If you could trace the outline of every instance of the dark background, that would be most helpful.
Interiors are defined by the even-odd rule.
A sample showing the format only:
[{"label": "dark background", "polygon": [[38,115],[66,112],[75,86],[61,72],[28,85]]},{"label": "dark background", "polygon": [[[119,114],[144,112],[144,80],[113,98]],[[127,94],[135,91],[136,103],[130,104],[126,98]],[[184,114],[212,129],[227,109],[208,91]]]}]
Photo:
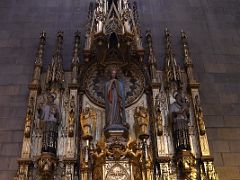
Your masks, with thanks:
[{"label": "dark background", "polygon": [[[190,46],[194,65],[195,74],[201,85],[200,91],[203,104],[208,135],[211,151],[215,158],[215,163],[221,180],[240,180],[240,63],[240,0],[137,0],[143,36],[148,27],[152,32],[155,52],[159,66],[162,70],[164,59],[164,29],[168,27],[173,36],[173,44],[178,62],[182,64],[182,56],[180,40],[180,30],[183,29],[188,33]],[[46,64],[50,62],[55,42],[57,30],[64,30],[64,69],[70,69],[74,32],[80,29],[83,38],[87,19],[87,15],[89,0],[0,0],[0,180],[6,180],[11,179],[16,172],[17,168],[16,160],[20,155],[28,92],[28,85],[32,77],[36,49],[39,41],[39,34],[44,29],[47,33],[47,41],[44,65],[46,70]]]}]

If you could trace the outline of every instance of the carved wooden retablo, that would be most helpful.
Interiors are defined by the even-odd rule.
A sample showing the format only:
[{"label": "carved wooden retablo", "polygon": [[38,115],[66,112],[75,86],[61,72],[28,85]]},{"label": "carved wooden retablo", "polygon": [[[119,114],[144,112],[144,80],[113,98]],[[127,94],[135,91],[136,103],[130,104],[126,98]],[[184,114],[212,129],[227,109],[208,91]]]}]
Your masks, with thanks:
[{"label": "carved wooden retablo", "polygon": [[181,68],[174,54],[169,30],[165,29],[165,66],[160,69],[154,53],[151,32],[147,31],[144,41],[142,38],[139,22],[139,17],[136,3],[131,3],[127,0],[96,0],[95,4],[90,2],[87,30],[85,34],[85,43],[81,50],[80,39],[80,34],[77,30],[74,40],[71,71],[63,70],[62,48],[64,41],[64,32],[58,32],[56,44],[51,61],[46,72],[42,72],[43,58],[46,41],[46,32],[41,33],[39,45],[36,55],[33,78],[29,86],[29,99],[25,122],[24,136],[21,155],[18,161],[19,169],[16,175],[16,180],[38,179],[89,180],[171,180],[218,179],[210,153],[199,92],[199,85],[193,74],[193,67],[186,33],[182,31],[181,36],[185,69]]}]

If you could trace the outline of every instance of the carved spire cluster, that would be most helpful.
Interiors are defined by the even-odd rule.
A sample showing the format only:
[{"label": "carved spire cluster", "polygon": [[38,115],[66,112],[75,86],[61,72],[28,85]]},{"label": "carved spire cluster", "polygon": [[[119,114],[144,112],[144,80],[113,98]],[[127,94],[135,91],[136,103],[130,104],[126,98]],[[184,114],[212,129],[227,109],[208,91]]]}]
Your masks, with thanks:
[{"label": "carved spire cluster", "polygon": [[46,89],[51,90],[60,90],[63,88],[64,78],[64,74],[62,62],[63,62],[62,54],[63,36],[63,32],[59,31],[57,35],[56,47],[52,58],[51,64],[49,64],[46,77]]},{"label": "carved spire cluster", "polygon": [[131,5],[128,0],[96,0],[96,3],[90,3],[88,15],[88,25],[83,53],[84,61],[80,61],[81,43],[80,32],[76,32],[74,38],[70,71],[64,70],[62,53],[63,49],[63,32],[58,32],[54,51],[47,72],[42,72],[43,56],[46,40],[46,34],[42,32],[36,55],[33,77],[29,90],[28,107],[25,120],[24,134],[21,157],[18,162],[19,169],[15,180],[32,179],[80,179],[84,180],[123,179],[153,180],[158,179],[177,179],[190,180],[205,179],[218,180],[209,148],[202,107],[200,100],[199,87],[193,75],[193,67],[186,33],[182,31],[181,36],[185,69],[181,69],[176,60],[171,40],[171,35],[168,29],[165,30],[165,70],[158,70],[153,44],[153,37],[150,31],[146,31],[146,57],[147,61],[143,61],[144,53],[140,32],[139,17],[136,1]]},{"label": "carved spire cluster", "polygon": [[46,41],[46,33],[44,32],[42,32],[40,36],[40,40],[37,52],[36,53],[35,65],[34,70],[32,83],[30,84],[35,85],[39,86],[40,82],[41,71],[43,62],[44,49]]},{"label": "carved spire cluster", "polygon": [[187,74],[188,80],[188,82],[190,86],[197,86],[199,85],[195,79],[193,73],[193,66],[192,62],[191,55],[189,48],[188,39],[186,34],[182,29],[181,33],[181,37],[183,49],[184,60],[185,68]]},{"label": "carved spire cluster", "polygon": [[181,70],[179,65],[177,64],[175,56],[172,48],[171,39],[171,35],[168,29],[166,27],[165,32],[165,47],[166,51],[165,56],[165,68],[166,74],[167,88],[171,88],[169,87],[173,84],[171,83],[175,83],[177,89],[181,89],[182,80],[181,77]]}]

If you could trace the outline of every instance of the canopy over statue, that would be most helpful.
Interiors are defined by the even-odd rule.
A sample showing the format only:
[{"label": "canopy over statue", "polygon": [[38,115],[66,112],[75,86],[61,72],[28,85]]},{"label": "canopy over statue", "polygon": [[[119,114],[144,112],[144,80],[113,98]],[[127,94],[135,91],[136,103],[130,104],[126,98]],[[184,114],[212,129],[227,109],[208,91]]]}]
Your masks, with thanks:
[{"label": "canopy over statue", "polygon": [[111,73],[111,79],[105,83],[105,104],[106,110],[105,108],[106,116],[106,128],[113,128],[122,127],[126,125],[125,110],[125,104],[124,87],[123,82],[119,81],[117,77],[117,73],[116,69],[113,69]]}]

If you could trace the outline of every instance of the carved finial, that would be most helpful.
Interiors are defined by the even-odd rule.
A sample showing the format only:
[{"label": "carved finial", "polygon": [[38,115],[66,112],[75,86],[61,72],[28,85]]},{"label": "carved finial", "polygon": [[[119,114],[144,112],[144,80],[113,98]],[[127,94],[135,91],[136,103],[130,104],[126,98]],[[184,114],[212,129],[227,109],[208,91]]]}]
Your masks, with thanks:
[{"label": "carved finial", "polygon": [[137,23],[138,25],[139,21],[139,17],[138,10],[137,3],[135,0],[133,3],[133,12],[135,23]]},{"label": "carved finial", "polygon": [[57,38],[56,49],[56,53],[60,53],[62,49],[63,41],[63,32],[61,31],[60,30],[57,34]]},{"label": "carved finial", "polygon": [[199,85],[196,81],[193,74],[193,66],[190,52],[189,48],[188,39],[186,34],[182,29],[181,33],[181,37],[183,48],[184,61],[186,73],[187,73],[188,81],[190,85]]},{"label": "carved finial", "polygon": [[40,35],[40,39],[39,46],[37,51],[36,56],[35,64],[42,65],[43,54],[44,52],[44,48],[46,41],[46,32],[42,31]]},{"label": "carved finial", "polygon": [[46,89],[49,90],[58,90],[63,88],[64,77],[64,73],[63,69],[62,62],[63,61],[61,51],[62,51],[63,39],[63,32],[61,31],[60,30],[57,34],[56,48],[55,49],[51,64],[48,67],[46,78]]},{"label": "carved finial", "polygon": [[138,34],[141,34],[140,30],[139,21],[139,15],[138,10],[137,3],[135,0],[133,3],[133,15],[135,23],[137,28]]},{"label": "carved finial", "polygon": [[79,59],[80,47],[80,32],[78,31],[76,32],[75,33],[75,39],[73,52],[73,56],[72,63],[79,63]]},{"label": "carved finial", "polygon": [[148,45],[149,51],[149,63],[156,63],[156,59],[155,59],[153,50],[152,37],[151,32],[149,29],[146,33],[146,37]]},{"label": "carved finial", "polygon": [[188,39],[186,34],[182,29],[181,33],[181,37],[183,45],[184,57],[185,65],[187,66],[192,65],[192,61],[190,55],[189,47],[188,43]]},{"label": "carved finial", "polygon": [[43,31],[40,35],[40,39],[38,49],[36,53],[35,65],[34,69],[33,78],[31,85],[35,86],[36,88],[39,84],[40,85],[41,72],[43,61],[44,48],[46,43],[46,33]]}]

